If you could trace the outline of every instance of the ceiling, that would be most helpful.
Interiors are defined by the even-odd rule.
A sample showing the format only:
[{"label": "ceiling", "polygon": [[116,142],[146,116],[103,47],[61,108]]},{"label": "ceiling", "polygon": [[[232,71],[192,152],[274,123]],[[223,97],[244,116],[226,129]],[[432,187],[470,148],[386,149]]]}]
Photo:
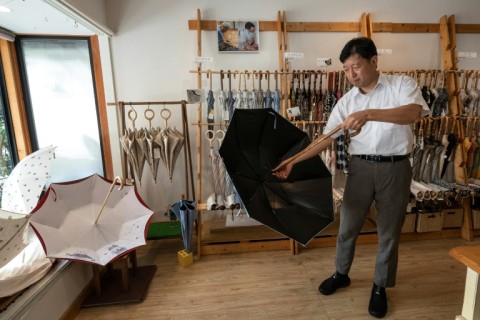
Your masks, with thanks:
[{"label": "ceiling", "polygon": [[0,0],[0,6],[5,6],[13,11],[9,13],[4,13],[0,12],[0,26],[16,34],[33,34],[56,35],[90,35],[94,33],[79,23],[78,23],[43,0]]}]

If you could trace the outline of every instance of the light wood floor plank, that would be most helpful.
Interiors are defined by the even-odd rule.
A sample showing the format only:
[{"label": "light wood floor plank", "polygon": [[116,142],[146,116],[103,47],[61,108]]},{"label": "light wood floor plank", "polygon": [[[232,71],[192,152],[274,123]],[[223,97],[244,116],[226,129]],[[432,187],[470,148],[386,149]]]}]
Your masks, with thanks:
[{"label": "light wood floor plank", "polygon": [[[139,304],[86,308],[82,309],[77,319],[120,320],[154,319],[211,320],[222,319],[245,320],[250,319],[267,320],[276,319],[301,320],[372,319],[367,312],[370,293],[373,282],[373,268],[375,259],[376,245],[359,245],[350,274],[352,285],[330,296],[324,296],[318,293],[318,285],[334,271],[335,247],[304,249],[295,257],[288,251],[259,252],[204,256],[187,269],[178,265],[176,252],[182,248],[180,239],[149,241],[147,246],[138,250],[138,265],[156,264],[158,268],[145,301]],[[447,254],[451,248],[464,245],[478,245],[480,241],[467,242],[461,239],[442,239],[436,240],[401,242],[397,286],[387,290],[389,309],[386,319],[430,319],[434,320],[453,319],[461,312],[466,272],[466,268]]]}]

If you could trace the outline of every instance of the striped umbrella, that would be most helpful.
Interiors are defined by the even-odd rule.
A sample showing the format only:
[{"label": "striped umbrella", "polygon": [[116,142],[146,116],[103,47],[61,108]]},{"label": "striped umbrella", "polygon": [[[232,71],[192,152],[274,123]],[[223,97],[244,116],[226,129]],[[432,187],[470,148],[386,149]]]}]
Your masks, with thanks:
[{"label": "striped umbrella", "polygon": [[216,201],[217,209],[224,210],[224,201],[222,201],[223,193],[222,187],[224,184],[225,177],[222,182],[222,178],[220,175],[219,166],[220,156],[217,149],[214,148],[214,140],[223,140],[224,134],[225,134],[223,130],[218,130],[216,131],[210,130],[205,131],[205,136],[209,142],[210,151],[209,152],[209,157],[211,165],[212,173],[212,180],[215,196],[216,194]]}]

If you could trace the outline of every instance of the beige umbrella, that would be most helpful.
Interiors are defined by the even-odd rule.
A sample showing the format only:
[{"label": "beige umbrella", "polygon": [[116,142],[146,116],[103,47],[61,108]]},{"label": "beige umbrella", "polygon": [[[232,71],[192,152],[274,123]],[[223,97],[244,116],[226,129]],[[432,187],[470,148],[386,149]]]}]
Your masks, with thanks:
[{"label": "beige umbrella", "polygon": [[162,161],[166,167],[169,174],[170,180],[172,180],[175,164],[184,143],[184,138],[183,134],[176,129],[177,128],[172,129],[168,127],[168,119],[170,118],[171,114],[170,110],[165,108],[161,111],[160,116],[164,119],[165,123],[165,127],[160,133],[160,139],[155,140],[160,147],[160,157]]},{"label": "beige umbrella", "polygon": [[140,184],[141,180],[145,163],[146,161],[146,157],[144,152],[138,141],[145,142],[144,138],[142,137],[142,133],[135,128],[135,121],[137,117],[137,113],[133,108],[128,112],[128,116],[131,121],[132,125],[132,129],[125,130],[124,135],[120,139],[123,151],[127,154],[127,161],[129,165],[131,177],[133,178],[136,176]]},{"label": "beige umbrella", "polygon": [[148,131],[146,137],[148,149],[149,160],[149,164],[154,181],[156,183],[161,152],[159,152],[161,147],[157,142],[160,138],[160,130],[155,128]]},{"label": "beige umbrella", "polygon": [[156,128],[152,128],[152,120],[154,119],[155,115],[154,111],[150,107],[148,104],[148,108],[144,112],[145,118],[149,121],[149,125],[148,129],[143,130],[144,135],[138,142],[146,158],[146,162],[150,168],[155,185],[156,182],[160,157],[154,142],[156,138],[160,131]]}]

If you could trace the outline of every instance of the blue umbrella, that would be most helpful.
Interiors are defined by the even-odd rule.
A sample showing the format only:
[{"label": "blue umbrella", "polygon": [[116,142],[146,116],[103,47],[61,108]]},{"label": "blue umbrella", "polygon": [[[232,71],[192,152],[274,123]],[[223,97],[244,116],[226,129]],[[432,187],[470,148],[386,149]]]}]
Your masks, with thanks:
[{"label": "blue umbrella", "polygon": [[233,115],[235,99],[234,99],[232,90],[231,89],[231,71],[229,70],[228,69],[229,88],[225,102],[226,103],[227,113],[228,117],[225,117],[224,120],[226,123],[227,124],[231,119]]},{"label": "blue umbrella", "polygon": [[180,221],[182,233],[182,238],[184,243],[185,251],[190,254],[191,250],[191,240],[193,231],[193,227],[196,216],[196,201],[188,200],[182,200],[170,206],[172,210],[179,221]]},{"label": "blue umbrella", "polygon": [[278,113],[280,113],[280,106],[281,98],[280,93],[278,89],[277,88],[274,92],[273,99],[273,109]]},{"label": "blue umbrella", "polygon": [[270,108],[272,107],[273,99],[272,94],[270,90],[270,73],[271,72],[267,71],[267,90],[265,91],[264,104],[263,108]]},{"label": "blue umbrella", "polygon": [[207,123],[211,124],[213,124],[208,126],[208,130],[213,130],[214,116],[215,115],[214,104],[215,101],[212,89],[212,74],[210,70],[209,71],[206,75],[210,77],[210,85],[208,93],[206,98],[207,104]]},{"label": "blue umbrella", "polygon": [[275,72],[275,90],[273,96],[273,109],[278,113],[279,113],[280,107],[281,96],[279,91],[278,88],[278,74],[276,70]]}]

